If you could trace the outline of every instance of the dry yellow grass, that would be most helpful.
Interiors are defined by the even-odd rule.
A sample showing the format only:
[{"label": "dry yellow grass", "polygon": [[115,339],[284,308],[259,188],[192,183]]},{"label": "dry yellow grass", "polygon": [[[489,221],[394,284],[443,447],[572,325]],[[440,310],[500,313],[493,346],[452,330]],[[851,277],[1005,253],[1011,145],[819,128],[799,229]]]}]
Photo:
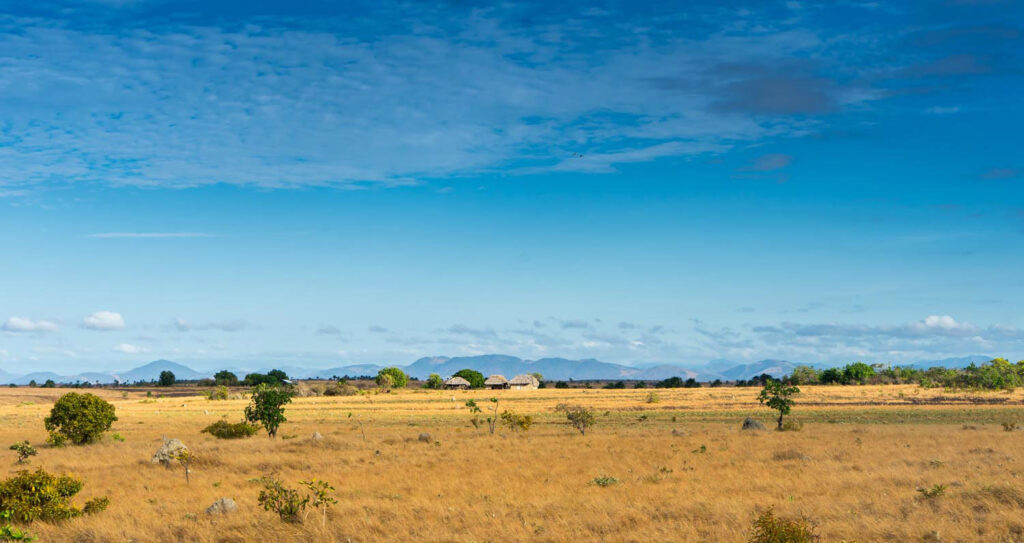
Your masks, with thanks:
[{"label": "dry yellow grass", "polygon": [[[648,403],[649,390],[555,390],[487,392],[406,391],[368,396],[296,399],[276,441],[262,434],[247,440],[221,441],[198,431],[223,416],[240,421],[244,400],[208,401],[199,397],[146,400],[137,394],[97,391],[116,405],[119,420],[112,430],[126,439],[82,447],[46,448],[42,421],[60,390],[14,389],[0,391],[0,446],[27,438],[40,449],[31,465],[80,477],[86,483],[77,503],[101,494],[111,497],[107,512],[58,524],[36,523],[29,529],[46,541],[744,541],[755,515],[772,505],[778,514],[812,518],[824,541],[919,541],[937,534],[943,541],[1021,541],[1024,537],[1023,432],[1004,432],[997,422],[1020,419],[1023,394],[957,394],[909,387],[807,387],[793,414],[805,423],[801,432],[740,432],[740,421],[751,413],[770,424],[771,412],[757,406],[755,389],[657,390],[658,403]],[[329,511],[325,528],[312,515],[305,525],[288,525],[258,507],[253,479],[272,472],[291,485],[312,477],[332,482],[340,502]],[[501,408],[538,416],[538,423],[524,435],[501,430],[494,437],[471,426],[464,400],[500,396]],[[198,457],[188,486],[182,473],[148,463],[164,435],[182,439]],[[552,409],[562,401],[594,407],[599,423],[584,437],[573,431]],[[235,498],[239,512],[219,519],[208,519],[202,511],[220,496]],[[945,495],[929,501],[914,489],[948,484]],[[620,483],[603,488],[590,481],[606,474]],[[420,432],[429,432],[436,444],[417,441]],[[960,405],[971,398],[976,402],[1003,402],[995,405]],[[321,443],[308,439],[317,430],[326,437]],[[10,473],[18,470],[10,451]]]}]

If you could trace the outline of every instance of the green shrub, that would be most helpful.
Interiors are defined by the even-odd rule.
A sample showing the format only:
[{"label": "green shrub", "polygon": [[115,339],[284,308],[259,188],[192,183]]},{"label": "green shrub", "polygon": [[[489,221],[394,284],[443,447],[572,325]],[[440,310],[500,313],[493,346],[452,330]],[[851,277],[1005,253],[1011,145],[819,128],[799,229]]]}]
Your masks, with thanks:
[{"label": "green shrub", "polygon": [[593,412],[589,409],[585,407],[576,405],[571,405],[562,403],[555,406],[555,411],[565,413],[569,423],[583,435],[585,435],[586,429],[595,424],[595,418]]},{"label": "green shrub", "polygon": [[606,476],[595,477],[591,482],[596,485],[602,487],[606,487],[614,485],[620,481],[618,479],[610,476]]},{"label": "green shrub", "polygon": [[528,431],[532,425],[533,419],[532,415],[520,415],[512,411],[503,411],[500,416],[502,424],[513,431]]},{"label": "green shrub", "polygon": [[216,387],[216,388],[207,392],[207,400],[227,400],[229,396],[229,391],[227,386],[220,385]]},{"label": "green shrub", "polygon": [[212,424],[201,430],[201,433],[207,433],[219,439],[231,439],[248,438],[258,433],[259,427],[244,421],[236,423],[231,423],[221,420]]},{"label": "green shrub", "polygon": [[16,463],[21,464],[29,463],[29,457],[37,455],[37,452],[28,440],[12,444],[9,449],[17,452],[18,458]]},{"label": "green shrub", "polygon": [[326,396],[352,396],[357,395],[359,391],[358,388],[348,383],[340,382],[329,386],[324,390],[323,395]]},{"label": "green shrub", "polygon": [[92,443],[99,439],[111,426],[117,419],[114,406],[99,397],[89,393],[81,394],[72,392],[64,395],[58,399],[51,411],[49,416],[44,419],[45,428],[50,432],[50,441],[56,445],[62,444],[66,440],[77,445]]},{"label": "green shrub", "polygon": [[425,380],[424,388],[433,389],[438,390],[443,388],[444,382],[440,375],[435,373],[431,373],[426,381]]},{"label": "green shrub", "polygon": [[82,488],[82,482],[69,476],[55,476],[39,468],[35,472],[21,471],[15,476],[0,482],[0,511],[4,511],[16,522],[31,522],[36,520],[49,521],[59,521],[101,511],[109,502],[105,497],[87,501],[87,510],[81,510],[71,505],[71,500]]},{"label": "green shrub", "polygon": [[285,487],[281,482],[272,477],[266,477],[262,479],[264,487],[260,492],[258,498],[259,505],[267,511],[271,511],[279,515],[282,521],[296,523],[302,520],[300,516],[305,510],[310,500],[309,496],[301,496],[298,490]]},{"label": "green shrub", "polygon": [[83,514],[90,515],[98,513],[106,510],[110,503],[109,497],[104,496],[102,497],[94,498],[86,502],[82,510]]},{"label": "green shrub", "polygon": [[769,508],[754,521],[749,541],[751,543],[806,543],[817,542],[820,538],[815,534],[813,525],[807,519],[790,519],[775,516],[773,509]]}]

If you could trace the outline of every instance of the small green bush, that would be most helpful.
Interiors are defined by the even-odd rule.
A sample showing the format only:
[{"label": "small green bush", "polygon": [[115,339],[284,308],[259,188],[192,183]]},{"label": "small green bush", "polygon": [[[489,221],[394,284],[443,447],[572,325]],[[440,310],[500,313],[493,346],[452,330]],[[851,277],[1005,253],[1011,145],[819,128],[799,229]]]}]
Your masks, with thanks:
[{"label": "small green bush", "polygon": [[619,483],[618,479],[614,477],[604,475],[599,477],[594,478],[591,482],[596,485],[601,487],[605,487],[612,486]]},{"label": "small green bush", "polygon": [[48,417],[44,419],[45,428],[50,432],[50,442],[56,445],[62,444],[65,440],[77,445],[95,442],[109,429],[114,421],[118,420],[115,414],[115,409],[113,405],[99,397],[89,393],[81,394],[72,392],[64,395],[56,401]]},{"label": "small green bush", "polygon": [[229,397],[229,391],[227,386],[218,386],[214,389],[207,392],[207,400],[227,400]]},{"label": "small green bush", "polygon": [[232,423],[222,420],[214,423],[201,430],[201,433],[207,433],[219,439],[231,439],[248,438],[258,433],[259,427],[248,423],[244,421],[236,423]]},{"label": "small green bush", "polygon": [[790,519],[775,516],[773,509],[769,508],[754,521],[749,541],[751,543],[810,543],[819,541],[820,537],[815,534],[813,525],[807,519]]},{"label": "small green bush", "polygon": [[533,417],[530,415],[520,415],[512,411],[503,411],[500,416],[502,424],[514,432],[519,431],[528,431],[532,425],[533,421]]},{"label": "small green bush", "polygon": [[18,458],[16,463],[21,464],[29,463],[29,457],[38,455],[35,449],[28,440],[12,444],[9,449],[17,452]]},{"label": "small green bush", "polygon": [[272,477],[266,477],[262,479],[264,487],[260,492],[258,498],[259,505],[267,511],[271,511],[279,515],[282,521],[293,523],[301,522],[302,516],[310,500],[309,496],[301,496],[298,490],[285,487],[283,483]]},{"label": "small green bush", "polygon": [[7,512],[15,522],[31,522],[36,520],[49,521],[60,521],[101,511],[109,502],[105,497],[87,501],[87,510],[81,510],[71,505],[71,500],[83,487],[82,482],[69,476],[56,476],[38,468],[35,472],[21,471],[15,476],[0,482],[0,511]]}]

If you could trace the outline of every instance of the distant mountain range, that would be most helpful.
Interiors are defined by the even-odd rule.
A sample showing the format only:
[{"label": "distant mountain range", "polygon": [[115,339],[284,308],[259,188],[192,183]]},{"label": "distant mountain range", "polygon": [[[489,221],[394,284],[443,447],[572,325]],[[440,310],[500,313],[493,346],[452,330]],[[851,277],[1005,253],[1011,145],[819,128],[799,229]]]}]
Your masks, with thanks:
[{"label": "distant mountain range", "polygon": [[[462,369],[473,369],[486,375],[501,374],[507,377],[527,373],[541,373],[546,380],[659,380],[675,376],[703,381],[748,379],[763,373],[778,377],[790,373],[799,363],[782,360],[768,359],[746,364],[723,359],[712,360],[702,366],[688,367],[669,363],[632,366],[604,362],[593,359],[573,360],[561,358],[546,358],[535,360],[525,360],[514,356],[493,354],[467,357],[424,357],[406,366],[399,366],[412,377],[424,379],[434,372],[445,378]],[[16,375],[0,370],[0,384],[10,383],[24,385],[32,381],[41,384],[50,379],[58,383],[90,382],[95,383],[131,383],[157,381],[162,371],[171,371],[178,380],[195,380],[212,377],[214,372],[197,371],[178,363],[167,360],[158,360],[124,372],[88,372],[72,375],[60,375],[50,372],[37,372],[24,375]],[[323,369],[283,366],[278,367],[292,377],[299,379],[373,375],[384,366],[369,364],[360,364]],[[922,361],[910,365],[917,367],[964,367],[973,362],[986,362],[993,357],[978,355],[974,356]],[[235,368],[227,368],[242,377],[246,371]],[[807,364],[818,368],[829,367],[819,364]],[[269,371],[269,367],[255,371]]]}]

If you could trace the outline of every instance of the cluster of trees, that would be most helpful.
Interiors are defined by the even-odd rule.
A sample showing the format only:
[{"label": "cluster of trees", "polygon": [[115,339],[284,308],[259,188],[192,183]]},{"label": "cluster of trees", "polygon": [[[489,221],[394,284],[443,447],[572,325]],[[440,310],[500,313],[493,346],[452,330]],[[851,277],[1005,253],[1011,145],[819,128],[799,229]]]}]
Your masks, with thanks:
[{"label": "cluster of trees", "polygon": [[[840,368],[820,370],[807,366],[799,366],[789,375],[782,379],[787,383],[797,385],[832,384],[845,385],[882,384],[918,384],[924,387],[938,387],[966,389],[1011,390],[1024,385],[1024,360],[1012,363],[1003,358],[997,358],[979,365],[974,363],[966,367],[953,369],[941,367],[925,369],[903,366],[894,366],[886,367],[879,364],[871,365],[861,362],[850,363]],[[753,384],[760,378],[755,378],[749,382]],[[755,384],[763,385],[763,380]]]}]

